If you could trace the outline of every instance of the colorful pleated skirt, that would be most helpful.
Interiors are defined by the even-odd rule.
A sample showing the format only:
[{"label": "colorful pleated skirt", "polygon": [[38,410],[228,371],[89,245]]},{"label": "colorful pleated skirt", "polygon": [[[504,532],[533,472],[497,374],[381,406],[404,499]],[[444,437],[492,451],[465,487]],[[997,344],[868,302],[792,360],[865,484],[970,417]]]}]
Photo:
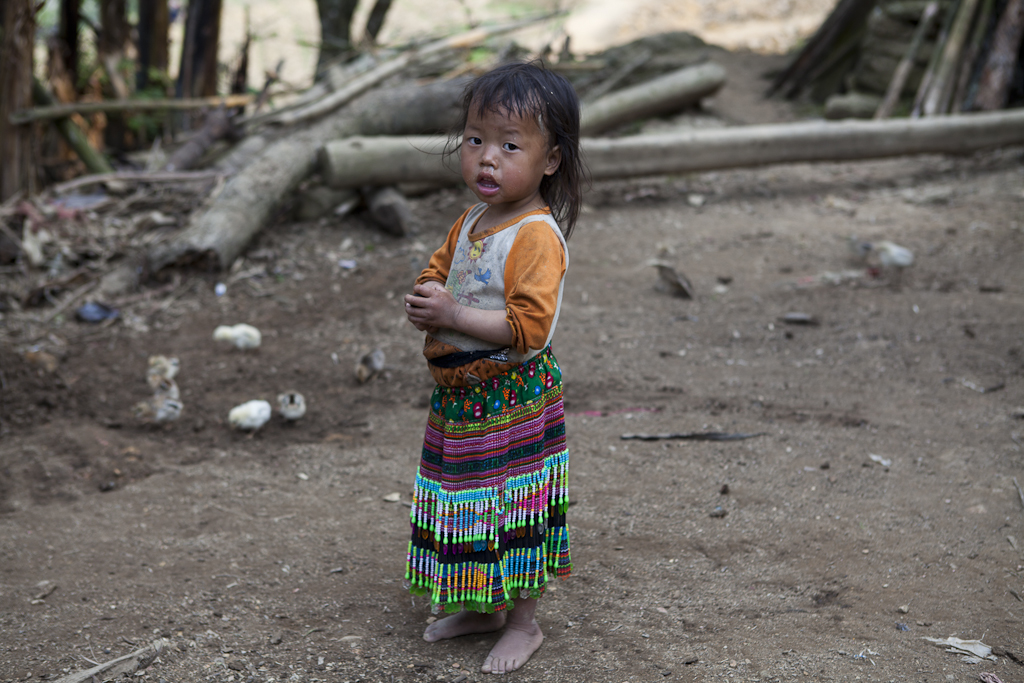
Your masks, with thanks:
[{"label": "colorful pleated skirt", "polygon": [[549,348],[536,357],[493,379],[467,388],[437,387],[433,393],[411,513],[412,537],[408,547],[406,577],[414,594],[429,596],[433,611],[457,611],[464,609],[490,613],[512,607],[513,598],[541,596],[551,575],[564,577],[572,573],[566,524],[568,452],[566,446],[560,369]]}]

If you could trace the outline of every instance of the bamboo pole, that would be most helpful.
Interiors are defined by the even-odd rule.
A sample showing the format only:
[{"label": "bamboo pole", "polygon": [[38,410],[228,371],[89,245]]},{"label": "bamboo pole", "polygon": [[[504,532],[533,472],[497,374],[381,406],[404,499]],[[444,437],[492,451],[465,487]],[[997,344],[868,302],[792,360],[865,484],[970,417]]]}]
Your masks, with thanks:
[{"label": "bamboo pole", "polygon": [[944,48],[936,73],[935,79],[923,103],[922,111],[925,116],[943,115],[947,110],[955,83],[957,70],[970,27],[980,0],[962,0]]},{"label": "bamboo pole", "polygon": [[[938,13],[938,4],[937,0],[932,0],[924,9],[908,49],[895,70],[885,95],[874,115],[874,120],[881,120],[889,117],[898,102],[913,67],[916,56],[927,34],[930,30]],[[989,3],[993,0],[985,0]]]},{"label": "bamboo pole", "polygon": [[961,0],[954,0],[947,9],[943,23],[936,40],[929,62],[917,91],[911,112],[911,118],[918,118],[921,114],[923,105],[932,83],[954,19]]},{"label": "bamboo pole", "polygon": [[[616,138],[584,138],[581,142],[591,175],[595,180],[683,173],[789,163],[851,161],[919,154],[964,154],[995,147],[1024,144],[1024,109],[991,113],[958,115],[925,119],[892,119],[881,121],[806,122],[751,126]],[[407,137],[353,137],[330,142],[320,151],[320,167],[326,183],[337,188],[356,187],[367,184],[380,186],[408,182],[457,183],[462,179],[456,169],[444,163],[441,153],[446,139],[440,136]]]},{"label": "bamboo pole", "polygon": [[957,85],[952,102],[951,111],[955,113],[964,111],[972,83],[972,77],[978,70],[976,66],[995,4],[994,0],[982,0],[982,4],[978,12],[971,38],[963,60]]},{"label": "bamboo pole", "polygon": [[501,25],[489,28],[479,28],[432,42],[422,47],[406,51],[392,59],[383,62],[364,74],[354,79],[344,87],[303,108],[283,113],[278,116],[269,118],[268,122],[273,124],[292,125],[321,117],[339,108],[389,78],[399,73],[418,60],[449,50],[473,47],[481,43],[488,38],[515,30],[559,16],[565,12],[553,12],[542,16]]},{"label": "bamboo pole", "polygon": [[[54,125],[67,143],[84,164],[90,173],[112,173],[113,169],[105,157],[91,146],[85,134],[68,115],[53,120]],[[53,97],[37,79],[33,79],[32,88],[33,100],[38,103],[52,106]]]},{"label": "bamboo pole", "polygon": [[20,110],[11,114],[10,121],[15,125],[40,120],[52,120],[66,117],[76,113],[85,115],[98,112],[145,111],[173,111],[193,110],[223,106],[229,109],[246,105],[253,101],[253,95],[246,94],[220,97],[173,99],[146,99],[108,100],[97,102],[81,102],[53,105]]}]

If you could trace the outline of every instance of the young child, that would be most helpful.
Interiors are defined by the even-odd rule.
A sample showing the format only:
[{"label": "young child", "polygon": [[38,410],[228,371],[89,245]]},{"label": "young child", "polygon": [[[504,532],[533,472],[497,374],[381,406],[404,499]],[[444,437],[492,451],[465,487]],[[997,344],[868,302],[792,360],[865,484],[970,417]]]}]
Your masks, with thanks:
[{"label": "young child", "polygon": [[520,668],[541,645],[544,637],[533,615],[550,575],[567,577],[571,571],[566,523],[568,454],[566,450],[560,369],[549,347],[561,305],[563,281],[568,261],[566,243],[580,211],[583,167],[579,149],[579,101],[570,82],[537,64],[507,64],[479,78],[466,89],[461,120],[451,136],[449,150],[460,144],[462,178],[480,201],[462,214],[405,299],[406,314],[416,328],[427,332],[424,354],[435,382],[411,513],[412,533],[405,572],[414,593],[429,595],[434,611],[456,612],[429,625],[423,636],[427,642],[506,628],[480,669],[484,672],[505,673]]}]

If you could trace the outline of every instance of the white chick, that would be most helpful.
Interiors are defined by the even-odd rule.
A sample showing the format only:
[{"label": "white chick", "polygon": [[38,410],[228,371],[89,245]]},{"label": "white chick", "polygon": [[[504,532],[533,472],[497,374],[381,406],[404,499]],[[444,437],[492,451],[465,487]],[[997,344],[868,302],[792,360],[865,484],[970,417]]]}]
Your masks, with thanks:
[{"label": "white chick", "polygon": [[161,377],[155,382],[150,380],[150,385],[154,392],[154,396],[176,401],[180,399],[180,393],[177,385],[173,380],[165,377]]},{"label": "white chick", "polygon": [[175,357],[167,357],[163,355],[154,355],[149,357],[148,361],[147,378],[151,385],[154,383],[153,377],[158,377],[172,379],[177,375],[180,367],[179,359]]},{"label": "white chick", "polygon": [[385,366],[385,356],[383,351],[379,347],[373,350],[360,358],[356,365],[355,372],[358,382],[363,383],[367,382],[383,370]]},{"label": "white chick", "polygon": [[133,410],[136,418],[149,423],[161,424],[178,420],[183,409],[183,405],[180,401],[161,395],[156,395],[135,405]]},{"label": "white chick", "polygon": [[873,249],[878,252],[880,262],[882,266],[889,267],[904,268],[912,265],[914,259],[914,255],[909,249],[888,241],[883,241],[873,245]]},{"label": "white chick", "polygon": [[219,326],[214,330],[213,339],[216,341],[230,341],[237,349],[246,350],[258,348],[261,344],[261,334],[258,329],[250,325],[242,323],[232,326]]},{"label": "white chick", "polygon": [[303,395],[297,392],[286,392],[277,396],[280,413],[286,420],[291,421],[297,420],[305,414],[306,410],[306,403]]},{"label": "white chick", "polygon": [[229,422],[233,428],[245,431],[255,431],[264,425],[270,419],[272,412],[270,403],[264,400],[252,400],[233,408],[228,415]]}]

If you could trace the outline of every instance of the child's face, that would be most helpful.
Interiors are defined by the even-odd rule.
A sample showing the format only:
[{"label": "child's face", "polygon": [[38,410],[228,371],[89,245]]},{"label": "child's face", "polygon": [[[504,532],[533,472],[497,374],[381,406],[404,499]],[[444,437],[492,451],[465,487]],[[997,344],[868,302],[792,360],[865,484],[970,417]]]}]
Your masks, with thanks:
[{"label": "child's face", "polygon": [[545,175],[552,175],[557,171],[561,157],[559,147],[550,148],[537,120],[470,107],[461,147],[461,168],[464,181],[480,200],[508,218],[530,210],[542,208],[545,204],[539,193],[539,185]]}]

